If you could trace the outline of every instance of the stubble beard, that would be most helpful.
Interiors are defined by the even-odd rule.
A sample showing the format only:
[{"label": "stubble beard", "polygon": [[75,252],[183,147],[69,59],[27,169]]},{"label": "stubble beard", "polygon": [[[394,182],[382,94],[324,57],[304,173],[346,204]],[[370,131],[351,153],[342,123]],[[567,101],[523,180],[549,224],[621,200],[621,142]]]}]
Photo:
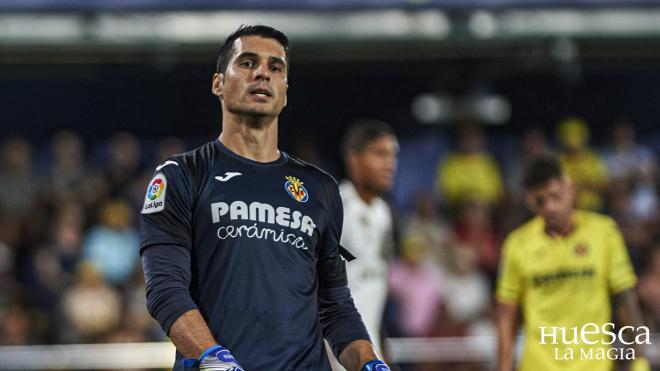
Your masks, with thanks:
[{"label": "stubble beard", "polygon": [[260,129],[266,127],[271,123],[279,116],[279,112],[267,111],[257,109],[249,107],[245,108],[242,107],[238,108],[228,108],[227,111],[235,115],[250,118],[246,121],[249,126],[256,129]]}]

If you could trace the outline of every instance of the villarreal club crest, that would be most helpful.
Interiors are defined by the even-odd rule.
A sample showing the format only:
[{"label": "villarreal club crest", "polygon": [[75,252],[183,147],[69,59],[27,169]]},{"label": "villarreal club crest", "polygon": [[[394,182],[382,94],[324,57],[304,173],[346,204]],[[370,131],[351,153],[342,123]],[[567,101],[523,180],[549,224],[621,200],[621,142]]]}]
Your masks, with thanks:
[{"label": "villarreal club crest", "polygon": [[584,243],[578,243],[574,248],[574,252],[576,256],[582,257],[588,254],[589,248],[588,250],[588,245]]},{"label": "villarreal club crest", "polygon": [[307,202],[309,197],[306,189],[303,185],[303,182],[297,178],[292,176],[285,176],[286,181],[284,185],[287,192],[292,198],[299,202],[303,203]]}]

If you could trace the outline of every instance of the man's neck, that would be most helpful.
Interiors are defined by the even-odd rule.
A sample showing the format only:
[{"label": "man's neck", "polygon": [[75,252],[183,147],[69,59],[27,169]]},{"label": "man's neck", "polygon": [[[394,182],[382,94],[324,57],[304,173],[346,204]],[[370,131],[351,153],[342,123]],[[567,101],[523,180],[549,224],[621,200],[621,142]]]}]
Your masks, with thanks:
[{"label": "man's neck", "polygon": [[355,182],[351,181],[359,197],[368,205],[376,198],[378,197],[378,195],[372,192],[371,192],[365,187]]},{"label": "man's neck", "polygon": [[277,118],[270,118],[267,120],[252,120],[248,118],[240,119],[235,118],[230,120],[224,120],[222,125],[222,131],[219,138],[220,142],[231,151],[242,157],[259,162],[271,162],[277,160],[280,156],[277,146],[277,131],[278,125]]},{"label": "man's neck", "polygon": [[575,216],[575,212],[571,212],[570,216],[564,224],[559,226],[550,227],[546,225],[545,230],[548,235],[552,237],[565,237],[569,235],[576,227]]}]

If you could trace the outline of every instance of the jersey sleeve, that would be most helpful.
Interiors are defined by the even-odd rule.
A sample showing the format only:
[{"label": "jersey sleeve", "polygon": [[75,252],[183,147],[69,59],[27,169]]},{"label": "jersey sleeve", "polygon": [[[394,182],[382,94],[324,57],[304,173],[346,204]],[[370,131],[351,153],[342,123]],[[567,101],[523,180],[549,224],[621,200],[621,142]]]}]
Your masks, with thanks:
[{"label": "jersey sleeve", "polygon": [[319,286],[323,288],[343,286],[347,284],[345,261],[341,255],[346,252],[340,245],[340,241],[343,224],[343,204],[338,189],[335,184],[334,190],[329,197],[330,199],[330,204],[328,208],[328,221],[325,229],[320,236],[319,257],[317,266],[319,279]]},{"label": "jersey sleeve", "polygon": [[191,249],[176,245],[152,245],[142,251],[142,261],[145,279],[146,293],[146,302],[148,311],[161,326],[165,333],[169,335],[172,324],[183,314],[197,307],[190,294],[189,289],[191,278]]},{"label": "jersey sleeve", "polygon": [[496,287],[496,299],[501,302],[512,304],[519,304],[521,299],[523,288],[522,277],[517,260],[515,248],[515,239],[513,236],[509,236],[504,243],[504,246],[501,258]]},{"label": "jersey sleeve", "polygon": [[192,248],[192,210],[193,198],[190,178],[187,174],[183,163],[179,160],[173,159],[167,161],[158,167],[154,176],[147,187],[144,204],[141,211],[142,221],[140,251],[151,245],[167,245],[172,244]]},{"label": "jersey sleeve", "polygon": [[610,248],[608,278],[609,290],[613,295],[627,289],[634,287],[637,281],[623,238],[614,221],[612,221],[607,235],[607,239]]},{"label": "jersey sleeve", "polygon": [[324,336],[328,341],[337,359],[348,344],[359,339],[370,340],[368,333],[359,313],[356,308],[348,287],[345,259],[341,256],[348,253],[340,246],[343,218],[343,206],[337,185],[333,183],[334,186],[331,191],[329,212],[327,225],[321,236],[319,251],[319,258],[317,266],[319,279],[318,300],[319,318]]}]

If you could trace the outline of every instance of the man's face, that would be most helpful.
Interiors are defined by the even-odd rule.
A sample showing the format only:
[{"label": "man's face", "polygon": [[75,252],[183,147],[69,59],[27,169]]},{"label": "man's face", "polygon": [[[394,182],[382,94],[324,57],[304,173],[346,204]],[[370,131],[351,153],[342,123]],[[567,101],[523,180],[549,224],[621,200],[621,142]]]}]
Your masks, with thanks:
[{"label": "man's face", "polygon": [[395,137],[389,135],[385,135],[373,140],[360,152],[350,154],[350,162],[353,169],[352,173],[355,179],[372,192],[378,194],[385,192],[391,188],[393,181],[397,164],[398,148],[398,143]]},{"label": "man's face", "polygon": [[256,116],[277,117],[287,102],[287,90],[288,86],[286,54],[283,46],[276,39],[265,38],[258,36],[244,36],[235,40],[231,56],[224,74],[214,74],[212,92],[221,99],[224,109],[235,114]]},{"label": "man's face", "polygon": [[570,221],[575,194],[573,183],[565,179],[553,178],[541,186],[530,189],[526,192],[526,200],[529,207],[534,213],[543,217],[547,228],[552,229],[560,230]]}]

